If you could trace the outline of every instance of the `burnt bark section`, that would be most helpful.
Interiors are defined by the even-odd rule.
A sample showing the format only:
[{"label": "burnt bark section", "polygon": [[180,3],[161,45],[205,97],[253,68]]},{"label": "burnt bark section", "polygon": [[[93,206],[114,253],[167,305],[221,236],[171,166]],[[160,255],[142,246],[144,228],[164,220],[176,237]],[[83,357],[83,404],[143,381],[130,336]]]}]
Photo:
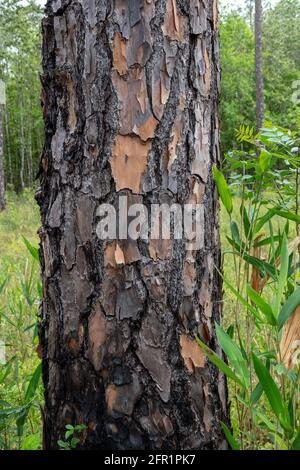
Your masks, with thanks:
[{"label": "burnt bark section", "polygon": [[[43,356],[43,374],[46,391],[44,441],[46,449],[56,449],[58,439],[63,438],[66,424],[85,423],[88,431],[82,434],[82,449],[216,449],[226,447],[219,420],[226,418],[226,387],[223,376],[207,362],[194,341],[195,333],[217,350],[213,323],[220,320],[221,284],[213,266],[220,266],[217,193],[212,178],[212,164],[219,162],[219,57],[216,1],[138,0],[92,0],[70,1],[48,1],[43,28],[43,102],[46,136],[46,142],[41,164],[41,187],[37,195],[42,214],[41,255],[43,274],[43,298],[40,336]],[[96,236],[97,209],[102,202],[116,204],[120,194],[127,197],[128,205],[141,202],[148,206],[153,203],[203,204],[203,247],[197,252],[187,251],[184,241],[101,242]]]},{"label": "burnt bark section", "polygon": [[5,186],[4,165],[4,141],[3,134],[4,136],[3,126],[3,122],[4,108],[0,103],[0,212],[2,212],[5,208]]},{"label": "burnt bark section", "polygon": [[262,32],[263,13],[262,0],[255,0],[255,53],[256,75],[256,127],[258,132],[263,126],[264,120],[264,90],[263,67],[263,30]]}]

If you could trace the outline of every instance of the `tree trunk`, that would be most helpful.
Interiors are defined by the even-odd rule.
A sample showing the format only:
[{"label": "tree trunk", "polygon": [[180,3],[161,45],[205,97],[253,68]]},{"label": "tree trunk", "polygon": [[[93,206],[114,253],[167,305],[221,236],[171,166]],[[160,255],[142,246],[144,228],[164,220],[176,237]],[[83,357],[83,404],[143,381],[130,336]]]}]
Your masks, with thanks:
[{"label": "tree trunk", "polygon": [[10,137],[9,128],[9,113],[6,106],[5,123],[5,132],[6,146],[8,162],[8,171],[7,180],[11,187],[12,190],[14,178],[13,177],[13,169],[12,162],[11,147],[9,137]]},{"label": "tree trunk", "polygon": [[2,212],[5,208],[5,186],[4,165],[4,140],[3,135],[4,137],[4,130],[3,126],[4,126],[3,120],[4,116],[4,108],[0,103],[0,212]]},{"label": "tree trunk", "polygon": [[[40,340],[43,359],[43,375],[46,392],[44,443],[45,449],[56,449],[58,440],[63,438],[66,424],[85,424],[88,430],[82,433],[80,446],[84,449],[216,449],[227,447],[219,423],[227,417],[227,397],[224,377],[206,360],[195,341],[195,333],[217,351],[214,322],[220,322],[221,298],[221,281],[214,267],[220,267],[220,251],[217,192],[212,177],[212,165],[219,163],[219,55],[216,1],[148,0],[92,0],[72,1],[48,1],[43,28],[43,100],[46,140],[41,166],[41,187],[37,195],[42,214],[41,253],[43,276],[43,296]],[[184,240],[126,240],[119,234],[119,240],[101,241],[97,235],[99,206],[104,203],[114,204],[117,209],[120,194],[128,205],[142,203],[148,208],[153,204],[200,204],[203,210],[200,250],[189,251]]]},{"label": "tree trunk", "polygon": [[24,115],[23,100],[23,96],[21,90],[20,92],[19,101],[20,123],[20,157],[21,162],[19,179],[20,179],[20,187],[21,191],[23,191],[25,187],[25,181],[24,176],[25,166],[26,144],[25,140],[24,123]]},{"label": "tree trunk", "polygon": [[263,68],[263,42],[262,21],[263,15],[262,4],[262,0],[255,0],[255,52],[256,74],[256,127],[258,132],[263,126],[264,120],[264,91]]},{"label": "tree trunk", "polygon": [[28,143],[27,141],[28,151],[27,165],[28,169],[28,186],[30,189],[33,185],[33,144],[34,128],[32,119],[33,111],[30,104],[30,99],[28,99],[27,104],[27,109],[30,117],[28,125]]}]

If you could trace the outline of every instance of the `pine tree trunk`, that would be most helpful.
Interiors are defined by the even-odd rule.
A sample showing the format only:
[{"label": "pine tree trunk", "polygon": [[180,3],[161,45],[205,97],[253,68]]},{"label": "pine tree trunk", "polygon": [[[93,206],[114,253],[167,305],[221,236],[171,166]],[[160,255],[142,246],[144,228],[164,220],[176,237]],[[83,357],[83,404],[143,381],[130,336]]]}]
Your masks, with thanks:
[{"label": "pine tree trunk", "polygon": [[4,134],[4,130],[3,126],[4,126],[3,120],[4,114],[4,109],[2,105],[0,103],[0,212],[2,212],[5,208],[5,186],[4,165],[4,137],[3,139]]},{"label": "pine tree trunk", "polygon": [[256,127],[258,132],[263,126],[264,120],[264,91],[263,68],[263,40],[262,23],[263,13],[262,4],[262,0],[255,0],[255,52],[256,74]]},{"label": "pine tree trunk", "polygon": [[[43,296],[40,340],[46,396],[44,432],[45,449],[56,449],[58,439],[63,438],[66,424],[85,424],[88,430],[82,433],[81,448],[89,449],[217,449],[226,447],[219,423],[227,417],[226,386],[224,378],[205,358],[194,339],[196,334],[217,351],[214,322],[220,320],[221,300],[221,281],[214,267],[220,267],[220,251],[217,192],[212,177],[212,165],[219,162],[219,57],[216,1],[177,0],[92,0],[72,1],[48,1],[43,28],[43,100],[46,140],[41,166],[41,187],[37,195],[42,214],[41,253],[43,276]],[[96,233],[98,221],[97,210],[102,202],[117,205],[120,194],[126,198],[128,205],[142,203],[149,207],[153,203],[202,204],[203,211],[201,250],[187,251],[186,244],[179,240],[100,241]]]}]

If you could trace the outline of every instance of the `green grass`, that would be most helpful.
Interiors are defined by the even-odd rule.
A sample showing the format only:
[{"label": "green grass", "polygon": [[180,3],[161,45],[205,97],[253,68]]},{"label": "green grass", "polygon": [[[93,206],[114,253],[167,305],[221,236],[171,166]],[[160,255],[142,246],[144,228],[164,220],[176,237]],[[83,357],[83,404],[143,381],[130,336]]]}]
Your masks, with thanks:
[{"label": "green grass", "polygon": [[18,196],[14,193],[7,193],[6,198],[7,204],[7,208],[4,212],[0,213],[0,260],[1,272],[3,268],[3,263],[7,262],[12,265],[16,265],[24,267],[27,257],[26,249],[22,240],[22,235],[33,243],[38,244],[38,236],[37,232],[40,224],[39,217],[39,211],[37,205],[34,200],[34,196],[32,191],[25,191],[22,195]]},{"label": "green grass", "polygon": [[[34,246],[38,244],[39,213],[32,192],[24,192],[22,196],[17,196],[12,193],[7,193],[7,208],[0,216],[0,285],[5,282],[5,286],[0,296],[0,340],[6,344],[6,359],[11,366],[5,370],[1,367],[0,395],[1,409],[15,408],[24,405],[24,398],[33,373],[36,369],[40,361],[35,350],[38,344],[36,324],[38,317],[40,290],[39,264],[31,257],[26,248],[22,237],[26,237]],[[40,385],[35,399],[32,403],[24,429],[17,428],[15,418],[4,419],[0,418],[0,449],[22,449],[41,448],[41,426],[40,405],[43,399],[42,386]]]}]

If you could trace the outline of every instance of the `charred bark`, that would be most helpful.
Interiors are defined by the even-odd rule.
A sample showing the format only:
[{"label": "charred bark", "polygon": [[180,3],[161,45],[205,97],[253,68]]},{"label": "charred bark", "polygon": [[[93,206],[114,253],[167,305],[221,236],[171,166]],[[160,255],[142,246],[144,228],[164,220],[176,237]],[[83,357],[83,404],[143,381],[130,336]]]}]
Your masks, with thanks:
[{"label": "charred bark", "polygon": [[[195,333],[217,350],[213,321],[220,321],[221,282],[213,267],[220,266],[220,246],[218,228],[218,199],[212,176],[212,165],[219,162],[219,57],[216,1],[148,0],[92,0],[72,1],[48,1],[43,28],[43,103],[46,139],[41,165],[41,187],[37,195],[42,214],[41,253],[43,276],[43,297],[40,340],[43,359],[43,375],[46,392],[44,443],[46,449],[57,449],[57,440],[63,438],[66,424],[86,423],[87,431],[82,436],[81,448],[86,449],[214,449],[226,447],[220,427],[220,419],[226,419],[226,386],[223,376],[207,362],[195,342]],[[123,241],[101,242],[97,236],[97,209],[102,202],[116,205],[119,194],[126,196],[129,205],[140,201],[148,207],[153,203],[201,203],[204,209],[202,247],[198,252],[188,252],[184,241]]]}]

